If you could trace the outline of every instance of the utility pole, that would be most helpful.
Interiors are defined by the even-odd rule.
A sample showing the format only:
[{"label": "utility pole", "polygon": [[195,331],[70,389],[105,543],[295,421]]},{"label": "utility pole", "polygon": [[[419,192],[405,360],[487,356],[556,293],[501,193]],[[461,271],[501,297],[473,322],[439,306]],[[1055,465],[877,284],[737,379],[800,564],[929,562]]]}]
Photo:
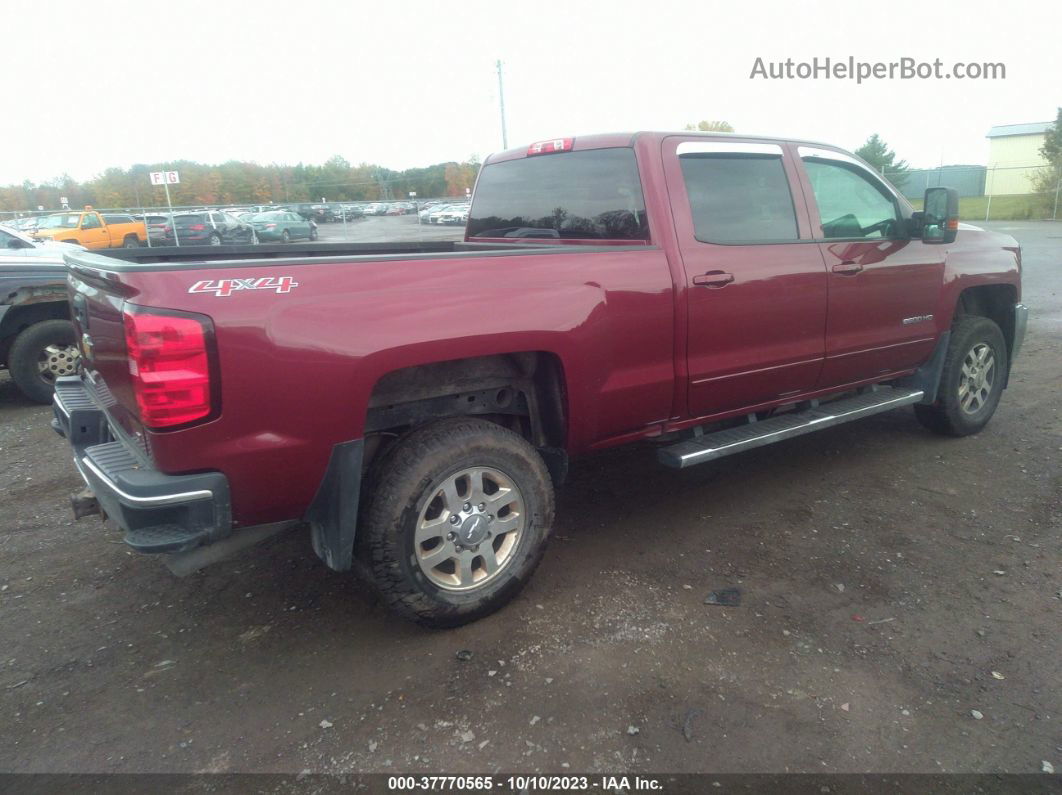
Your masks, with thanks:
[{"label": "utility pole", "polygon": [[504,98],[503,77],[502,72],[502,63],[499,58],[496,62],[496,66],[498,77],[501,128],[503,149],[507,149],[507,137],[505,111]]}]

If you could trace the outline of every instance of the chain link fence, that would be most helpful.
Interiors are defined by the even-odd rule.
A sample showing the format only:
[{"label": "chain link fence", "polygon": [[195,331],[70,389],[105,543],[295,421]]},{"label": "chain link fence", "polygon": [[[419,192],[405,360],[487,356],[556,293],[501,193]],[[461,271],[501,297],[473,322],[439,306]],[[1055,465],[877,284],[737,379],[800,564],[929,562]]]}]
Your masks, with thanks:
[{"label": "chain link fence", "polygon": [[932,187],[947,187],[956,189],[959,193],[960,217],[965,221],[1016,220],[1059,220],[1062,209],[1062,169],[1054,170],[1039,163],[988,167],[976,165],[945,165],[931,169],[911,169],[894,173],[885,168],[882,173],[916,208],[920,208],[925,190]]}]

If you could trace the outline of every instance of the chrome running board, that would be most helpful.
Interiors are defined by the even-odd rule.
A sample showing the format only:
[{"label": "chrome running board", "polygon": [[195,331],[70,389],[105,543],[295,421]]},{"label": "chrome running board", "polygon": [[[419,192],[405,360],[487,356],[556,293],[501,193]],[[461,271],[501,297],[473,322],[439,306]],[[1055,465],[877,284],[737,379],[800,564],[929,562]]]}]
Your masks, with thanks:
[{"label": "chrome running board", "polygon": [[659,450],[658,455],[660,462],[669,467],[681,469],[754,448],[774,443],[918,402],[923,398],[923,391],[880,387],[875,390],[823,405],[784,414],[738,427],[699,436]]}]

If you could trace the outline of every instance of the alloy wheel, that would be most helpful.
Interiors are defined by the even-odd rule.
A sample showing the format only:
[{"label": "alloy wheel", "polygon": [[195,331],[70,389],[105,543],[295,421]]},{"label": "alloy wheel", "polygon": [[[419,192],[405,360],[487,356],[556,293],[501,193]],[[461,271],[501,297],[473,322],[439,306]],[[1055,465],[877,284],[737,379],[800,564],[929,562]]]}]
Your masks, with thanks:
[{"label": "alloy wheel", "polygon": [[452,591],[464,591],[479,587],[494,579],[511,561],[526,525],[523,495],[512,479],[499,470],[487,467],[471,467],[448,475],[430,490],[417,521],[414,539],[415,555],[421,571],[437,587]]},{"label": "alloy wheel", "polygon": [[987,402],[994,386],[996,377],[995,358],[991,347],[984,342],[975,344],[967,354],[963,362],[958,390],[960,407],[967,414],[976,414]]}]

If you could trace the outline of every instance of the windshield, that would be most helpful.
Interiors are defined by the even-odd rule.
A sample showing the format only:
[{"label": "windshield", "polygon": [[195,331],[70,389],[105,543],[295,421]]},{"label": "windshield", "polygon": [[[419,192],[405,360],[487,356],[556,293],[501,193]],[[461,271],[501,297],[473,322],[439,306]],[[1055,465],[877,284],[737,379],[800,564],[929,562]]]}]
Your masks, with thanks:
[{"label": "windshield", "polygon": [[49,216],[39,219],[37,227],[39,229],[77,228],[80,218],[80,214],[59,214]]},{"label": "windshield", "polygon": [[[24,242],[32,244],[32,240],[17,230],[9,226],[4,225],[0,225],[0,230],[4,235],[8,235]],[[0,247],[7,245],[10,241],[6,240],[6,238],[0,237]]]},{"label": "windshield", "polygon": [[284,214],[279,212],[267,212],[254,215],[249,219],[253,221],[266,221],[279,219]]}]

